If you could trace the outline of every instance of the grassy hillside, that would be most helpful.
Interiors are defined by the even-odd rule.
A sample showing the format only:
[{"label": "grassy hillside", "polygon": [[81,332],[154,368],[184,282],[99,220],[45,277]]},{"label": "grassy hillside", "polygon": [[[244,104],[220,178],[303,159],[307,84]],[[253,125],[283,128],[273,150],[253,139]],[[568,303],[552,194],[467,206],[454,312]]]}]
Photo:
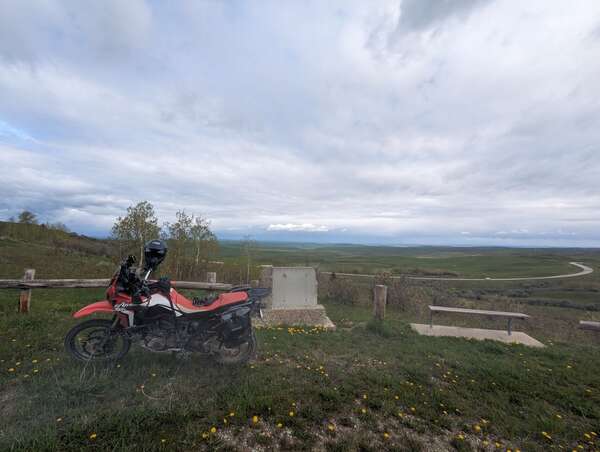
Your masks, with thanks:
[{"label": "grassy hillside", "polygon": [[[62,339],[74,322],[70,313],[103,296],[103,290],[33,290],[32,312],[25,316],[14,312],[19,292],[0,289],[0,450],[408,450],[600,450],[598,437],[600,421],[600,335],[576,329],[578,319],[600,319],[600,272],[568,280],[509,282],[429,282],[389,281],[388,318],[384,326],[370,323],[372,278],[349,278],[334,282],[322,274],[318,294],[339,331],[282,327],[258,331],[259,352],[255,362],[242,368],[223,368],[204,361],[148,353],[135,347],[123,362],[110,366],[82,366],[70,360],[63,352]],[[363,247],[260,244],[253,254],[253,264],[318,265],[323,269],[372,273],[380,271],[450,274],[466,276],[512,276],[573,272],[566,263],[574,259],[599,268],[600,257],[597,251]],[[38,277],[108,276],[114,268],[109,243],[32,226],[0,224],[0,277],[21,277],[24,268],[36,267]],[[516,326],[547,344],[543,350],[493,343],[418,336],[409,329],[409,321],[427,321],[426,305],[433,302],[446,305],[523,311],[534,317]],[[435,323],[495,328],[504,328],[503,322],[488,319],[440,315]],[[238,242],[221,243],[221,258],[232,268],[243,265]]]},{"label": "grassy hillside", "polygon": [[68,313],[102,295],[100,290],[40,290],[35,292],[39,302],[29,316],[18,315],[5,308],[17,293],[0,292],[0,403],[0,450],[365,450],[528,450],[598,450],[600,417],[600,362],[596,359],[598,347],[552,343],[542,350],[494,343],[417,336],[409,329],[405,313],[391,309],[388,322],[379,328],[369,324],[370,309],[327,304],[328,313],[339,326],[337,333],[306,329],[278,328],[258,331],[260,352],[255,362],[243,368],[222,368],[203,361],[151,354],[134,347],[130,355],[117,366],[84,366],[73,362],[62,352],[62,338],[73,322]]},{"label": "grassy hillside", "polygon": [[36,268],[36,278],[108,277],[114,270],[115,260],[112,246],[106,241],[86,237],[47,228],[43,226],[0,222],[0,278],[21,278],[25,268]]}]

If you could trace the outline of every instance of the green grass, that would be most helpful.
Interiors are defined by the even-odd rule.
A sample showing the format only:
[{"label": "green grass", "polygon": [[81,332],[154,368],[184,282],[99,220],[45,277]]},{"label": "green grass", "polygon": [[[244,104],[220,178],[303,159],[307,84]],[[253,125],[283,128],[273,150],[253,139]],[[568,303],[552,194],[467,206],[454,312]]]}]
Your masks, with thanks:
[{"label": "green grass", "polygon": [[[0,450],[411,450],[571,450],[580,446],[597,451],[600,420],[600,335],[576,329],[578,319],[600,319],[600,271],[581,278],[547,281],[422,283],[412,291],[410,307],[389,305],[385,323],[371,321],[371,279],[349,279],[347,285],[356,285],[358,296],[353,306],[342,305],[335,299],[328,301],[321,283],[319,296],[338,328],[336,332],[284,327],[258,331],[259,355],[249,367],[221,368],[207,361],[148,353],[134,346],[124,361],[114,366],[83,366],[69,359],[62,350],[63,335],[76,323],[69,314],[88,303],[103,298],[103,290],[34,290],[30,315],[16,314],[18,291],[0,289]],[[471,277],[531,276],[575,272],[568,261],[581,261],[595,268],[600,267],[600,253],[596,250],[534,250],[494,248],[386,247],[259,244],[253,255],[253,264],[310,265],[336,272],[450,274]],[[29,240],[0,237],[0,278],[20,277],[25,267],[37,268],[36,277],[109,277],[115,263],[105,255],[106,243],[57,233],[49,239],[39,227],[19,233]],[[421,337],[412,332],[407,323],[427,321],[425,306],[434,300],[438,303],[485,309],[517,310],[533,315],[531,320],[514,326],[549,345],[543,350],[458,339]],[[439,315],[435,323],[503,329],[504,322],[466,316]],[[240,261],[239,243],[223,242],[218,257],[235,270]]]},{"label": "green grass", "polygon": [[62,352],[62,337],[74,322],[68,313],[103,294],[97,290],[35,290],[32,314],[22,315],[13,312],[16,291],[0,292],[0,395],[1,405],[0,450],[246,450],[250,448],[306,450],[428,450],[435,445],[442,449],[477,450],[487,441],[505,448],[546,451],[551,448],[599,447],[593,434],[600,424],[600,364],[597,347],[559,343],[541,350],[495,343],[416,336],[409,328],[404,313],[390,309],[384,325],[372,327],[370,309],[329,304],[326,310],[339,328],[336,332],[302,329],[275,328],[258,331],[260,351],[254,364],[238,368],[218,367],[209,362],[148,353],[135,348],[119,366],[84,366],[72,361]]},{"label": "green grass", "polygon": [[[337,245],[278,244],[259,243],[253,254],[254,262],[260,264],[285,265],[306,265],[318,267],[322,271],[329,271],[372,274],[384,271],[400,274],[417,274],[455,276],[484,278],[493,277],[544,276],[578,272],[576,268],[568,264],[572,261],[585,261],[590,259],[595,262],[600,258],[600,251],[572,249],[530,249],[496,248],[412,247]],[[220,246],[220,258],[226,262],[233,262],[240,257],[241,248],[237,242],[222,242]]]}]

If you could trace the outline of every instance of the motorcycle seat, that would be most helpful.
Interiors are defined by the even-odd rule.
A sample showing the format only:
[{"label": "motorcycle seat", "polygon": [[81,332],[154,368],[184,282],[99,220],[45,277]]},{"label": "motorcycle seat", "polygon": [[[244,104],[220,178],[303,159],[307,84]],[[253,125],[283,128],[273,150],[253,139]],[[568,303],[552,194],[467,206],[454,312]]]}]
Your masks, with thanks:
[{"label": "motorcycle seat", "polygon": [[201,298],[195,297],[193,299],[193,304],[196,306],[209,306],[215,302],[218,298],[218,295],[214,294],[212,294]]}]

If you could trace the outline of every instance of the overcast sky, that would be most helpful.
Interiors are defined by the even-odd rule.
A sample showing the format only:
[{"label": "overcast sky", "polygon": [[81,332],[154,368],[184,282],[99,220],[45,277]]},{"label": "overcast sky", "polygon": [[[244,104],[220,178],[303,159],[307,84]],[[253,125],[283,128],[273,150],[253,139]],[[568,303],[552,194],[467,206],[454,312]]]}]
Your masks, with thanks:
[{"label": "overcast sky", "polygon": [[178,208],[208,217],[221,238],[251,234],[257,238],[358,242],[567,246],[600,246],[600,1],[385,0],[369,1],[160,1],[118,0],[97,2],[0,0],[0,219],[6,219],[24,209],[35,211],[43,220],[64,222],[75,231],[98,235],[107,234],[115,218],[140,199],[152,202],[161,221],[172,221]]}]

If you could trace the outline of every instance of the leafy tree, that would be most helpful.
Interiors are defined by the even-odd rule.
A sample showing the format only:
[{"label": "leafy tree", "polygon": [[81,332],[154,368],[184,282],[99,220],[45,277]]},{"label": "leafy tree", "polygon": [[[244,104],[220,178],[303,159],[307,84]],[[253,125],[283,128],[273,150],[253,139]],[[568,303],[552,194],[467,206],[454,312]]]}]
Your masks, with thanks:
[{"label": "leafy tree", "polygon": [[199,216],[197,216],[194,221],[194,225],[190,228],[190,233],[194,251],[194,260],[197,267],[200,263],[202,258],[208,259],[208,257],[216,252],[218,245],[216,237],[210,229],[210,221],[207,220]]},{"label": "leafy tree", "polygon": [[18,222],[24,224],[38,224],[37,216],[33,213],[27,210],[23,210],[18,216]]},{"label": "leafy tree", "polygon": [[153,205],[147,201],[143,201],[134,206],[130,206],[127,210],[127,215],[124,217],[118,217],[112,229],[112,234],[113,238],[121,242],[125,242],[129,247],[139,250],[139,262],[141,263],[143,259],[143,251],[144,245],[147,241],[159,236],[160,228],[155,214]]},{"label": "leafy tree", "polygon": [[47,223],[46,226],[47,228],[67,233],[71,232],[67,226],[63,223],[59,222],[54,222],[56,223]]},{"label": "leafy tree", "polygon": [[170,268],[178,278],[192,277],[200,277],[202,272],[206,270],[206,266],[209,255],[213,254],[216,248],[217,244],[216,238],[210,230],[210,224],[207,220],[200,216],[189,215],[184,211],[178,211],[176,214],[176,220],[173,224],[166,223],[164,229],[168,231],[169,249],[170,258],[169,260]]},{"label": "leafy tree", "polygon": [[256,247],[256,241],[252,239],[250,235],[245,235],[241,243],[242,255],[245,260],[246,266],[246,283],[247,285],[250,281],[252,257],[253,252]]},{"label": "leafy tree", "polygon": [[169,251],[175,264],[175,274],[181,277],[186,266],[186,249],[191,238],[191,230],[193,223],[193,215],[188,215],[183,211],[178,211],[176,214],[176,222],[168,225],[170,249]]}]

